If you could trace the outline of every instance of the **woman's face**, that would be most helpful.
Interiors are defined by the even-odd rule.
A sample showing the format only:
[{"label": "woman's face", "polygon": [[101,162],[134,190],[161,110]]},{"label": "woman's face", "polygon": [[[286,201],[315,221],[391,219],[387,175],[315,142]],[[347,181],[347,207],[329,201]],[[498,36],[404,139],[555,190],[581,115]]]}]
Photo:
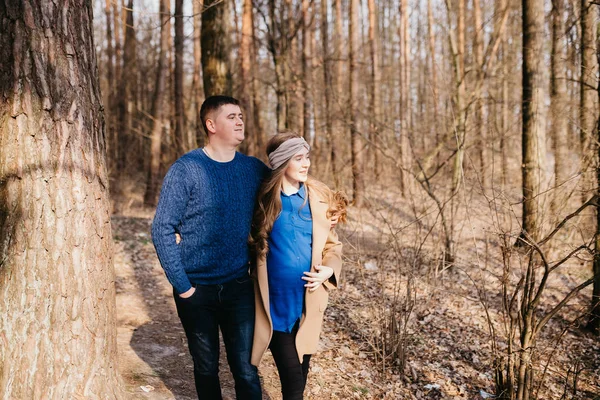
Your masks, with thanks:
[{"label": "woman's face", "polygon": [[291,158],[285,171],[284,177],[290,183],[296,186],[301,182],[306,182],[308,175],[308,171],[311,164],[309,156],[309,152],[307,149],[303,148]]}]

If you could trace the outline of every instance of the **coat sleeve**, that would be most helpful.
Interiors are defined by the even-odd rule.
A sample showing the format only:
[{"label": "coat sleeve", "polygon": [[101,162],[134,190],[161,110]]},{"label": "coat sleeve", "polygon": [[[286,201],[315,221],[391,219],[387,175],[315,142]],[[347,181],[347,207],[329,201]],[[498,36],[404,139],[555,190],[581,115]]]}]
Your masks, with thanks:
[{"label": "coat sleeve", "polygon": [[323,256],[322,265],[330,267],[335,271],[329,279],[323,283],[326,289],[336,289],[339,283],[342,265],[342,243],[339,241],[338,236],[334,229],[330,229],[323,252]]}]

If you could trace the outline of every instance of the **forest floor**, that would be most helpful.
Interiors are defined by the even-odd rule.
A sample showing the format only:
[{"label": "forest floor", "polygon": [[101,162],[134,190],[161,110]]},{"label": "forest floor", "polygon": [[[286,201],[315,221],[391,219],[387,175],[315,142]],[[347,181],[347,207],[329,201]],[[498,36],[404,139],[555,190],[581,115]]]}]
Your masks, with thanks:
[{"label": "forest floor", "polygon": [[[494,325],[498,352],[505,349],[500,282],[502,263],[497,234],[490,227],[495,226],[484,199],[471,199],[456,225],[458,255],[454,268],[441,268],[439,245],[442,241],[432,228],[438,218],[426,201],[408,204],[384,191],[372,196],[370,209],[359,211],[350,208],[348,223],[338,228],[344,247],[345,264],[340,290],[332,292],[325,316],[319,351],[312,359],[306,399],[486,399],[494,392],[493,349],[487,314]],[[185,336],[176,313],[171,288],[157,260],[150,236],[153,211],[133,208],[113,217],[118,321],[119,367],[131,399],[171,399],[186,400],[195,398],[191,358],[187,349]],[[563,311],[547,325],[538,344],[539,364],[536,374],[538,399],[600,399],[600,341],[578,327],[591,292],[586,290],[575,297]],[[558,271],[550,280],[540,313],[552,308],[568,291],[590,276],[589,268],[576,263]],[[281,399],[277,372],[269,352],[259,368],[265,399]],[[223,352],[221,356],[221,382],[225,399],[235,399],[232,379]],[[397,350],[383,361],[380,355],[384,347]],[[403,359],[406,363],[402,374],[399,368]],[[383,341],[381,332],[389,332]]]}]

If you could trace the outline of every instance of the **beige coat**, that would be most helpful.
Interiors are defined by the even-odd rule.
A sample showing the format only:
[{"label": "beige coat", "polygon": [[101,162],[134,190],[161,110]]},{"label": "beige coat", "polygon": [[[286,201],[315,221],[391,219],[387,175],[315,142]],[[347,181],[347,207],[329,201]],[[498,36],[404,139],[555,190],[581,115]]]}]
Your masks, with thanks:
[{"label": "beige coat", "polygon": [[[333,268],[335,274],[314,292],[305,291],[305,311],[301,317],[299,329],[296,338],[296,346],[300,363],[305,354],[312,354],[316,352],[323,319],[323,315],[328,303],[329,290],[338,286],[342,263],[341,257],[342,245],[334,230],[330,228],[330,221],[326,215],[329,205],[322,195],[307,184],[308,196],[313,221],[312,236],[312,252],[311,271],[315,272],[314,265],[323,265]],[[255,292],[256,318],[251,363],[257,367],[269,344],[273,333],[270,314],[269,293],[266,258],[261,256],[257,261],[256,269],[253,275]]]}]

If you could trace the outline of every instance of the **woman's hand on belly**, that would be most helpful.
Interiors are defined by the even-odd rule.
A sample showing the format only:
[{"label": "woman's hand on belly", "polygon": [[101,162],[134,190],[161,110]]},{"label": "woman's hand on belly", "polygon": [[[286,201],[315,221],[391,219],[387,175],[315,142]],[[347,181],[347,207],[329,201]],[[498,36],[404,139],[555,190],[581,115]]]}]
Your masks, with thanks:
[{"label": "woman's hand on belly", "polygon": [[333,268],[326,266],[322,265],[318,265],[314,267],[317,272],[304,272],[304,276],[301,278],[307,282],[304,286],[308,288],[312,292],[316,290],[322,283],[326,281],[332,276],[334,272]]}]

